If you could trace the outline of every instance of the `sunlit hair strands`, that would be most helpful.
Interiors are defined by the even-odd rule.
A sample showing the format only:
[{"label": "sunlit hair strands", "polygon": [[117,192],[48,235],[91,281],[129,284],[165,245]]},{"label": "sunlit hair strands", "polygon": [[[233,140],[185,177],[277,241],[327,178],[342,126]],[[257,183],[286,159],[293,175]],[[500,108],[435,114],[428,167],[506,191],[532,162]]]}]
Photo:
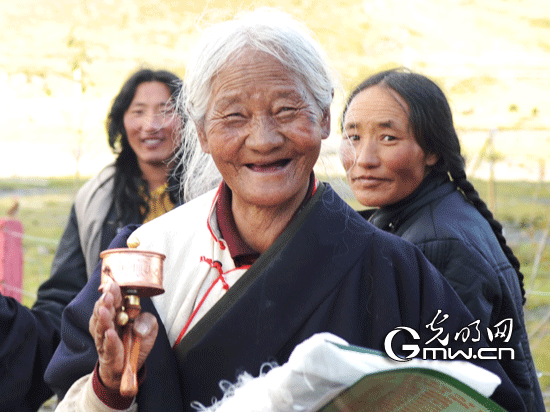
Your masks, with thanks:
[{"label": "sunlit hair strands", "polygon": [[284,12],[274,9],[263,8],[250,12],[245,12],[236,19],[218,24],[206,29],[192,52],[187,68],[183,87],[178,102],[179,108],[191,121],[187,122],[183,130],[181,150],[188,155],[182,184],[186,199],[191,199],[218,184],[222,178],[215,167],[211,157],[202,151],[197,136],[196,126],[203,122],[212,91],[211,87],[213,79],[222,68],[239,57],[243,51],[250,50],[260,51],[273,56],[292,71],[306,86],[322,111],[329,109],[336,84],[336,76],[320,46],[309,29]]}]

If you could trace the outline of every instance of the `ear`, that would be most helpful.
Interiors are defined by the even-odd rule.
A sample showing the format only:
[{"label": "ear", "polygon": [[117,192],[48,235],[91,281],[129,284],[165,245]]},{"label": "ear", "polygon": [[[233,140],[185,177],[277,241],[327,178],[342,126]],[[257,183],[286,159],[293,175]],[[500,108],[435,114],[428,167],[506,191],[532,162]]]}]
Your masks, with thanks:
[{"label": "ear", "polygon": [[204,128],[202,124],[198,125],[196,125],[196,128],[201,148],[205,153],[210,153],[208,142]]},{"label": "ear", "polygon": [[426,155],[425,163],[426,161],[426,166],[430,166],[430,167],[436,164],[439,159],[439,155],[438,155],[434,153],[430,153]]},{"label": "ear", "polygon": [[325,139],[329,137],[331,129],[331,120],[330,107],[323,111],[320,126],[321,124],[322,139]]}]

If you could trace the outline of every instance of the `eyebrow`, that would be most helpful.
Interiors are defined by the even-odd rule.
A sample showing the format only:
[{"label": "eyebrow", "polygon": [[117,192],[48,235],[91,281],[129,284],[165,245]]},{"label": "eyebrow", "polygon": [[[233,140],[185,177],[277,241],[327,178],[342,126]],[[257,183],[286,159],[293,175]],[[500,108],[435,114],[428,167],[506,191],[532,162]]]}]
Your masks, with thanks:
[{"label": "eyebrow", "polygon": [[[390,120],[383,121],[376,123],[376,127],[380,128],[391,129],[395,129],[396,127],[395,123],[393,120],[389,119]],[[361,128],[359,122],[349,122],[344,125],[344,129],[349,130],[347,129],[351,129],[356,130]]]},{"label": "eyebrow", "polygon": [[395,122],[390,119],[391,120],[383,121],[378,123],[378,127],[387,128],[394,128],[395,124]]},{"label": "eyebrow", "polygon": [[[129,107],[144,107],[149,106],[145,103],[141,102],[137,101],[138,102],[132,102]],[[172,103],[169,101],[165,102],[162,102],[158,104],[159,107],[164,108],[170,105]]]},{"label": "eyebrow", "polygon": [[[234,94],[230,94],[227,96],[222,97],[216,101],[215,106],[218,107],[226,107],[232,104],[237,103],[241,103],[243,100],[238,92]],[[274,93],[274,98],[291,98],[295,99],[304,100],[306,97],[294,90],[282,90]]]},{"label": "eyebrow", "polygon": [[233,104],[238,103],[242,100],[239,97],[235,96],[226,96],[228,97],[223,97],[215,102],[214,107],[221,108],[225,108]]},{"label": "eyebrow", "polygon": [[289,90],[287,91],[282,91],[276,94],[275,98],[297,98],[303,100],[304,100],[308,97],[306,96],[305,95],[305,91],[302,93],[298,92],[295,90]]},{"label": "eyebrow", "polygon": [[359,128],[358,123],[354,122],[352,122],[344,124],[344,129],[357,129]]}]

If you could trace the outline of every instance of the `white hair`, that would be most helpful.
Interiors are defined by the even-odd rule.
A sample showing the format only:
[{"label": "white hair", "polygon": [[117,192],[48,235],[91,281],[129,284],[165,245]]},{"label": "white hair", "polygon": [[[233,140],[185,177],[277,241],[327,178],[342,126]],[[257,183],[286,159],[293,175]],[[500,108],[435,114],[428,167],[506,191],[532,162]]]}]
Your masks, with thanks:
[{"label": "white hair", "polygon": [[224,66],[232,61],[246,50],[256,50],[272,55],[300,79],[309,91],[322,111],[327,111],[330,107],[335,87],[335,77],[324,52],[309,30],[286,13],[275,9],[263,8],[245,13],[238,18],[213,25],[205,31],[193,50],[187,67],[184,83],[178,99],[179,108],[188,119],[182,131],[181,160],[184,172],[181,181],[184,198],[187,201],[216,186],[221,180],[221,176],[216,168],[211,156],[202,151],[197,134],[197,127],[202,127],[212,92],[212,81]]}]

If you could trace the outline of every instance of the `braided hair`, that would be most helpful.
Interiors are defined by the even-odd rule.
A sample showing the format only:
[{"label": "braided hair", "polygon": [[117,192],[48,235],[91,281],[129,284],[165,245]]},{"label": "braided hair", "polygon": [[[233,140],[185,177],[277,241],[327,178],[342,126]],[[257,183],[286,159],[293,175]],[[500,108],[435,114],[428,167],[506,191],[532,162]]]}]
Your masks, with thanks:
[{"label": "braided hair", "polygon": [[[106,120],[106,126],[109,146],[117,156],[115,163],[114,194],[114,205],[119,223],[139,220],[141,223],[148,210],[148,204],[139,193],[139,188],[144,186],[148,190],[148,185],[146,180],[142,178],[142,174],[136,154],[130,146],[124,124],[124,115],[130,106],[139,85],[145,82],[161,82],[169,88],[172,98],[176,98],[181,86],[181,79],[173,73],[163,70],[140,69],[128,78],[117,95],[114,99]],[[169,193],[171,201],[176,204],[178,203],[179,184],[173,172],[169,177]],[[141,210],[146,211],[142,215]]]},{"label": "braided hair", "polygon": [[342,131],[345,117],[350,104],[356,95],[369,87],[377,85],[388,87],[398,93],[406,102],[409,108],[409,126],[417,142],[424,152],[438,154],[439,160],[431,169],[436,173],[450,176],[455,186],[489,223],[504,253],[517,273],[522,295],[523,304],[525,304],[524,276],[520,270],[520,263],[507,243],[502,231],[502,226],[495,218],[470,181],[466,177],[464,159],[461,154],[460,142],[453,123],[452,113],[448,102],[442,90],[432,81],[425,76],[402,69],[393,69],[378,73],[366,79],[353,90],[346,102],[340,122]]}]

